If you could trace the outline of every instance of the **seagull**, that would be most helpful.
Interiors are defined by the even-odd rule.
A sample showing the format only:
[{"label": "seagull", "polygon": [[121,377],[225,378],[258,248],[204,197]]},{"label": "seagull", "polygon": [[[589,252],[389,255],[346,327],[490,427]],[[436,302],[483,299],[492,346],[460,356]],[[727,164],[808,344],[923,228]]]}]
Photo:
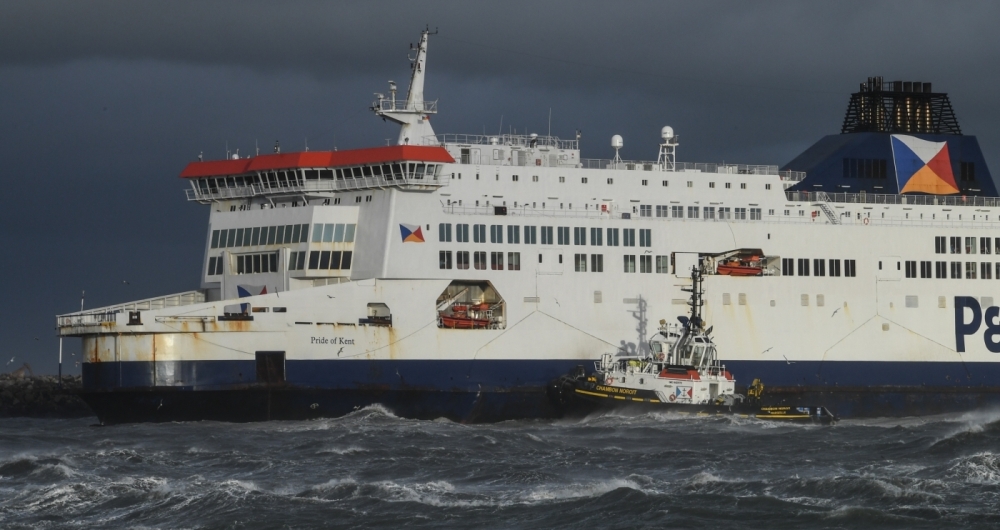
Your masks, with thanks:
[{"label": "seagull", "polygon": [[832,318],[835,314],[836,315],[840,308],[838,307],[839,308],[835,309],[831,315]]},{"label": "seagull", "polygon": [[131,284],[126,280],[122,280],[122,283],[127,285]]},{"label": "seagull", "polygon": [[774,347],[770,347],[760,353],[762,354],[767,353],[767,352],[772,350],[773,348]]},{"label": "seagull", "polygon": [[793,364],[796,362],[792,361],[789,361],[786,356],[783,355],[784,360],[785,358],[786,364]]},{"label": "seagull", "polygon": [[333,299],[334,297],[335,299],[335,297],[331,295],[327,295],[329,299],[330,298]]},{"label": "seagull", "polygon": [[[343,351],[345,347],[341,347],[337,353],[338,358]],[[398,376],[398,371],[397,374]]]},{"label": "seagull", "polygon": [[16,357],[12,357],[6,364],[5,366],[10,364],[14,362],[15,358]]},{"label": "seagull", "polygon": [[36,337],[33,339],[37,341],[40,340],[38,337]]}]

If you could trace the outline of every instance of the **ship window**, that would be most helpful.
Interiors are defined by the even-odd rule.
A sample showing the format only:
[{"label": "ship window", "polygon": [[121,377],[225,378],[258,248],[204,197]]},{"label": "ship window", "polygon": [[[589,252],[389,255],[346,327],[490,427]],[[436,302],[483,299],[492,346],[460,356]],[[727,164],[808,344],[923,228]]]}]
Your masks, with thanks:
[{"label": "ship window", "polygon": [[607,228],[607,246],[619,246],[619,228]]},{"label": "ship window", "polygon": [[652,273],[652,255],[641,255],[639,260],[640,268],[640,273]]},{"label": "ship window", "polygon": [[697,206],[689,206],[687,209],[687,217],[690,218],[699,218],[699,207]]},{"label": "ship window", "polygon": [[221,260],[221,258],[211,257],[210,256],[207,271],[207,275],[212,275],[216,274],[215,272],[217,260]]},{"label": "ship window", "polygon": [[[520,270],[520,252],[508,252],[508,270]],[[502,268],[502,262],[501,265]]]},{"label": "ship window", "polygon": [[320,256],[320,260],[319,269],[329,269],[330,261],[330,251],[322,251]]},{"label": "ship window", "polygon": [[214,248],[218,248],[219,244],[220,234],[220,230],[213,230],[211,242],[211,248],[216,249]]},{"label": "ship window", "polygon": [[740,183],[740,189],[746,189],[746,183]]},{"label": "ship window", "polygon": [[243,239],[244,229],[240,228],[236,230],[235,247],[239,247],[243,246]]},{"label": "ship window", "polygon": [[623,258],[623,269],[625,273],[636,273],[636,260],[634,255],[624,255]]},{"label": "ship window", "polygon": [[334,175],[333,176],[333,171],[329,169],[321,169],[323,170],[319,170],[319,179],[322,180],[332,180]]},{"label": "ship window", "polygon": [[762,217],[761,212],[761,208],[751,208],[749,209],[750,213],[750,220],[761,220]]},{"label": "ship window", "polygon": [[252,229],[251,242],[251,246],[258,246],[259,244],[261,227],[255,227]]},{"label": "ship window", "polygon": [[344,251],[343,254],[341,264],[341,269],[350,269],[352,264],[353,251]]},{"label": "ship window", "polygon": [[652,217],[652,206],[650,205],[640,205],[639,209],[640,217]]},{"label": "ship window", "polygon": [[664,187],[668,187],[669,181],[665,180],[662,181],[662,186]]},{"label": "ship window", "polygon": [[962,262],[951,262],[951,279],[962,279]]},{"label": "ship window", "polygon": [[541,234],[542,244],[547,245],[551,245],[554,243],[553,236],[553,227],[549,226],[541,226]]},{"label": "ship window", "polygon": [[439,242],[451,242],[451,236],[452,228],[450,223],[439,223]]},{"label": "ship window", "polygon": [[965,237],[965,254],[976,254],[976,237]]},{"label": "ship window", "polygon": [[937,261],[939,262],[935,262],[935,278],[942,279],[947,278],[947,262],[941,261]]},{"label": "ship window", "polygon": [[737,207],[739,208],[734,208],[735,212],[734,219],[739,220],[746,220],[746,208],[741,208]]},{"label": "ship window", "polygon": [[844,277],[856,277],[856,260],[844,260]]},{"label": "ship window", "polygon": [[452,251],[439,251],[439,269],[452,269]]},{"label": "ship window", "polygon": [[587,184],[588,180],[588,178],[586,177],[582,177],[581,179],[581,183],[583,184]]},{"label": "ship window", "polygon": [[955,254],[961,254],[961,237],[949,237],[950,247],[950,253]]},{"label": "ship window", "polygon": [[920,261],[920,278],[932,278],[932,261]]},{"label": "ship window", "polygon": [[603,254],[591,254],[591,272],[603,272]]},{"label": "ship window", "polygon": [[575,272],[587,272],[587,254],[575,254],[574,256]]},{"label": "ship window", "polygon": [[905,278],[917,278],[917,261],[905,261]]},{"label": "ship window", "polygon": [[813,268],[814,276],[818,276],[820,277],[825,276],[825,260],[821,259],[813,259]]},{"label": "ship window", "polygon": [[586,228],[580,227],[574,227],[574,245],[586,245]]},{"label": "ship window", "polygon": [[630,247],[635,247],[635,229],[622,229],[623,237],[624,241],[623,242],[623,246]]},{"label": "ship window", "polygon": [[323,225],[322,242],[326,243],[333,242],[335,225],[328,223]]},{"label": "ship window", "polygon": [[[267,245],[271,245],[275,244],[276,228],[278,228],[274,226],[268,227],[268,232]],[[263,230],[262,232],[262,239],[263,237]]]},{"label": "ship window", "polygon": [[569,231],[569,227],[557,227],[558,245],[569,245],[570,243]]},{"label": "ship window", "polygon": [[683,206],[677,205],[671,205],[671,218],[683,218]]},{"label": "ship window", "polygon": [[504,259],[503,252],[491,252],[491,270],[504,270]]},{"label": "ship window", "polygon": [[982,262],[980,268],[980,278],[986,280],[992,279],[992,264],[989,262]]},{"label": "ship window", "polygon": [[[995,278],[999,280],[1000,280],[1000,262],[995,263]],[[219,270],[220,270],[219,274],[221,274],[221,258],[220,261],[219,266],[220,264]]]},{"label": "ship window", "polygon": [[669,260],[669,256],[661,255],[656,257],[656,273],[664,274],[669,273],[669,266],[670,262]]},{"label": "ship window", "polygon": [[834,259],[829,259],[829,275],[832,277],[841,277],[840,260]]},{"label": "ship window", "polygon": [[473,226],[473,230],[474,242],[479,243],[486,243],[486,224],[477,224]]},{"label": "ship window", "polygon": [[457,251],[456,254],[456,268],[462,270],[469,268],[469,251]]},{"label": "ship window", "polygon": [[341,223],[336,223],[338,224],[334,224],[333,242],[337,243],[344,242],[345,238],[345,225]]},{"label": "ship window", "polygon": [[640,241],[640,247],[651,247],[651,229],[639,229]]},{"label": "ship window", "polygon": [[293,227],[295,228],[299,227],[296,225],[285,225],[284,230],[283,244],[289,244],[293,242]]},{"label": "ship window", "polygon": [[282,244],[285,239],[284,229],[285,227],[280,225],[278,226],[277,227],[277,234],[275,239],[275,243],[280,245],[281,244]]},{"label": "ship window", "polygon": [[[294,243],[298,243],[301,235],[302,225],[297,224],[293,226],[293,231],[292,239],[290,242]],[[256,230],[255,233],[256,235]]]},{"label": "ship window", "polygon": [[507,228],[508,243],[513,244],[520,244],[520,225],[508,225]]},{"label": "ship window", "polygon": [[322,237],[323,233],[323,224],[314,224],[313,227],[312,242],[316,243],[321,242]]},{"label": "ship window", "polygon": [[607,184],[613,184],[613,178],[608,178],[607,180]]},{"label": "ship window", "polygon": [[537,244],[537,226],[524,226],[524,240],[525,244]]},{"label": "ship window", "polygon": [[486,252],[478,251],[474,253],[474,266],[476,270],[486,270]]},{"label": "ship window", "polygon": [[318,269],[319,263],[319,257],[320,251],[311,251],[309,257],[309,269],[314,270]]},{"label": "ship window", "polygon": [[810,276],[810,268],[809,259],[805,259],[799,258],[798,263],[797,272],[798,276]]},{"label": "ship window", "polygon": [[965,267],[965,279],[977,279],[977,262],[966,262]]},{"label": "ship window", "polygon": [[728,207],[719,207],[718,212],[719,213],[718,220],[727,220],[731,218],[731,209]]},{"label": "ship window", "polygon": [[782,258],[782,275],[789,276],[794,276],[794,259],[790,258]]},{"label": "ship window", "polygon": [[601,228],[597,227],[590,228],[590,237],[592,246],[602,246],[603,242],[603,232]]},{"label": "ship window", "polygon": [[463,243],[469,242],[469,224],[456,224],[456,242]]},{"label": "ship window", "polygon": [[980,254],[992,254],[991,243],[991,238],[985,237],[980,237]]},{"label": "ship window", "polygon": [[703,218],[707,220],[715,220],[715,207],[703,207]]},{"label": "ship window", "polygon": [[940,254],[944,254],[947,252],[946,247],[946,237],[942,236],[935,236],[935,253]]},{"label": "ship window", "polygon": [[503,225],[490,225],[490,243],[503,243]]}]

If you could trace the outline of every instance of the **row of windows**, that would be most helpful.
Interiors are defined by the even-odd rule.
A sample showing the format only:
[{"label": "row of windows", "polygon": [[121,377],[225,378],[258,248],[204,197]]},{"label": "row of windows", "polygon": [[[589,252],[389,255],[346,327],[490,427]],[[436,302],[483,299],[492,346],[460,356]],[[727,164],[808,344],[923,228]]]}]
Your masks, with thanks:
[{"label": "row of windows", "polygon": [[442,166],[438,164],[410,163],[396,163],[343,168],[269,171],[250,175],[198,179],[198,186],[204,191],[215,191],[221,188],[240,188],[252,185],[265,188],[280,188],[302,186],[305,180],[334,180],[357,179],[369,177],[381,177],[388,180],[433,178]]},{"label": "row of windows", "polygon": [[[541,233],[541,243],[545,245],[570,245],[570,227],[532,226],[506,225],[506,236],[508,244],[520,244],[522,236],[525,244],[537,244],[539,232]],[[603,246],[606,234],[607,246],[631,246],[636,246],[636,229],[600,228],[589,228],[591,246]],[[454,224],[455,241],[461,243],[469,242],[470,224]],[[505,225],[490,225],[489,236],[489,243],[504,243]],[[573,245],[587,245],[588,235],[588,227],[573,227]],[[472,228],[472,243],[486,243],[486,224],[474,224]],[[452,242],[452,223],[440,223],[439,228],[439,242]],[[638,229],[640,247],[651,247],[651,229]],[[557,239],[552,239],[555,232]]]},{"label": "row of windows", "polygon": [[[963,254],[963,242],[964,242],[964,254],[977,254],[977,237],[965,237],[963,241],[963,237],[955,237],[935,236],[935,253],[940,254],[948,253],[949,249],[951,254]],[[980,254],[992,254],[995,248],[996,254],[1000,254],[1000,238],[978,237],[978,248]]]},{"label": "row of windows", "polygon": [[[1000,262],[963,262],[950,262],[938,261],[933,263],[933,277],[940,279],[948,278],[955,279],[978,279],[994,279],[1000,279]],[[920,261],[919,266],[919,278],[932,278],[932,261]],[[917,278],[918,270],[918,261],[905,261],[905,278]]]},{"label": "row of windows", "polygon": [[[655,272],[664,274],[669,273],[670,267],[670,257],[663,255],[658,256],[644,255],[623,255],[623,273],[650,273],[654,272],[654,257],[655,259]],[[589,254],[590,272],[604,272],[604,256],[601,254]],[[574,254],[574,267],[576,272],[587,272],[588,254]]]},{"label": "row of windows", "polygon": [[353,243],[355,238],[356,224],[334,223],[320,224],[318,223],[313,225],[312,243],[318,243],[322,242],[327,243],[331,242],[338,243]]},{"label": "row of windows", "polygon": [[871,159],[843,158],[843,178],[880,179],[886,179],[888,174],[887,169],[887,159]]},{"label": "row of windows", "polygon": [[[456,269],[470,269],[470,251],[456,251],[454,253]],[[476,270],[486,270],[486,252],[482,251],[471,252],[472,261],[471,262]],[[439,269],[453,269],[453,251],[439,251]],[[490,270],[504,270],[504,252],[490,252]],[[520,252],[507,252],[507,270],[520,270]]]},{"label": "row of windows", "polygon": [[311,251],[309,255],[309,270],[346,270],[351,268],[352,258],[352,251]]},{"label": "row of windows", "polygon": [[[789,276],[824,276],[839,277],[843,274],[844,277],[856,277],[856,260],[850,259],[841,260],[837,259],[828,259],[830,260],[801,258],[797,259],[791,258],[782,258],[782,275]],[[843,262],[843,271],[840,263]]]},{"label": "row of windows", "polygon": [[[685,215],[685,207],[680,205],[656,205],[656,217],[684,218],[695,219],[702,218],[710,220],[727,220],[731,219],[742,220],[748,220],[748,209],[750,220],[761,220],[762,216],[761,208],[721,207],[708,206],[704,207],[694,206],[687,206]],[[651,217],[651,211],[649,206],[640,206],[640,217]]]},{"label": "row of windows", "polygon": [[309,224],[297,224],[293,225],[281,225],[275,226],[213,230],[211,244],[211,248],[226,248],[265,245],[286,244],[306,242],[308,238]]},{"label": "row of windows", "polygon": [[[278,252],[269,252],[267,253],[260,253],[236,255],[236,274],[250,274],[278,272]],[[219,260],[221,263],[222,259],[220,256]]]}]

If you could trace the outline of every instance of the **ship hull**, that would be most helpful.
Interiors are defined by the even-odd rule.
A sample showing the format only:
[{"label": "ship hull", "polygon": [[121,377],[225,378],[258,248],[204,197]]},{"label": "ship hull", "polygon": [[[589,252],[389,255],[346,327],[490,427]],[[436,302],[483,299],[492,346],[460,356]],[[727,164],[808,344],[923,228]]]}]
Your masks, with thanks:
[{"label": "ship hull", "polygon": [[[593,363],[572,360],[434,361],[286,361],[286,380],[274,383],[257,382],[254,363],[245,361],[125,362],[85,363],[83,398],[104,424],[139,422],[190,421],[204,420],[235,421],[298,420],[341,416],[371,405],[380,405],[399,417],[422,419],[444,418],[462,422],[489,422],[516,419],[557,418],[565,413],[547,394],[548,383],[580,365],[591,368]],[[807,363],[732,362],[727,364],[741,383],[760,377],[765,385],[763,404],[778,406],[824,406],[841,418],[926,415],[1000,406],[1000,387],[988,383],[999,380],[998,367],[991,363]],[[180,384],[157,385],[154,376],[170,372]]]}]

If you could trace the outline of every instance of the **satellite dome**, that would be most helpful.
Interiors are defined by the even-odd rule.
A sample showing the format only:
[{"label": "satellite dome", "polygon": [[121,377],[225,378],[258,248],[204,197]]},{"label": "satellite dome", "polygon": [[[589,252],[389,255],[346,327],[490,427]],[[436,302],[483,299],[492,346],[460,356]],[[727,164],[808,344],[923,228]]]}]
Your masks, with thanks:
[{"label": "satellite dome", "polygon": [[673,138],[674,134],[672,127],[668,126],[664,126],[661,130],[661,138],[665,140]]},{"label": "satellite dome", "polygon": [[622,148],[623,146],[623,139],[621,135],[617,135],[612,136],[611,143],[611,147],[617,149]]},{"label": "satellite dome", "polygon": [[532,133],[528,136],[532,139],[536,139],[538,136],[538,134],[536,133]]}]

